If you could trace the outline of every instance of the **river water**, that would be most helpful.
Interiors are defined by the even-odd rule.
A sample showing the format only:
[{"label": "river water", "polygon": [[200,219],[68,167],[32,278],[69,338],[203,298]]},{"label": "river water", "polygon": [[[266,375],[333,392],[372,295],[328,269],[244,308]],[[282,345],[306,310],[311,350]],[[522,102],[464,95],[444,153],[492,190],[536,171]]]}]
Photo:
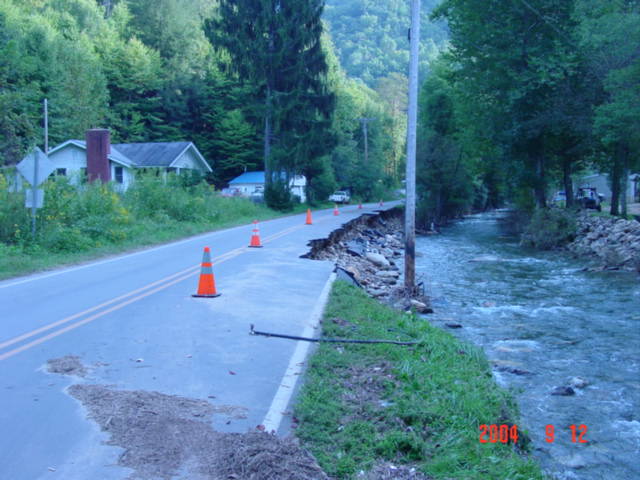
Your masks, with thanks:
[{"label": "river water", "polygon": [[[436,326],[457,321],[463,328],[449,330],[458,337],[482,347],[494,368],[494,375],[499,385],[513,391],[519,403],[521,414],[519,429],[526,429],[531,437],[534,455],[550,478],[573,480],[640,480],[640,279],[637,274],[616,272],[584,272],[586,263],[556,252],[529,251],[518,246],[517,239],[504,233],[504,213],[496,212],[470,217],[443,230],[442,234],[417,239],[418,255],[416,269],[433,301],[436,313],[428,317]],[[573,396],[552,395],[554,388],[575,384]],[[546,442],[547,424],[554,427],[553,443]],[[579,443],[580,425],[586,425],[585,443]],[[576,444],[572,440],[571,425],[576,425]]]}]

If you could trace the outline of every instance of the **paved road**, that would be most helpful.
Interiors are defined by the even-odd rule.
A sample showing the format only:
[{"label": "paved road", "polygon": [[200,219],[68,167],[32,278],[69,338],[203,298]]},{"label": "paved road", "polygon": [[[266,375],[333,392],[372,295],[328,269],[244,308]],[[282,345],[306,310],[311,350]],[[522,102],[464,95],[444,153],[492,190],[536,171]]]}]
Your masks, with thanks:
[{"label": "paved road", "polygon": [[[286,383],[296,378],[292,370],[306,354],[301,343],[247,335],[251,322],[260,330],[289,332],[295,335],[311,332],[323,290],[326,294],[332,268],[331,263],[300,259],[311,239],[325,237],[341,224],[365,212],[373,212],[381,207],[372,204],[359,211],[356,206],[345,206],[337,218],[329,210],[314,212],[314,224],[306,227],[303,214],[260,223],[260,232],[265,248],[247,249],[252,226],[241,226],[81,266],[0,282],[0,479],[124,479],[131,472],[115,466],[122,449],[102,443],[109,438],[89,419],[82,405],[66,393],[66,388],[73,383],[102,384],[121,390],[145,390],[211,401],[215,405],[247,408],[244,420],[223,415],[213,416],[216,430],[243,432],[262,423],[277,429],[291,389]],[[195,294],[204,245],[211,247],[217,286],[222,296],[214,299],[194,299],[190,295]],[[56,375],[46,372],[46,360],[69,355],[78,355],[89,370],[85,378]]]}]

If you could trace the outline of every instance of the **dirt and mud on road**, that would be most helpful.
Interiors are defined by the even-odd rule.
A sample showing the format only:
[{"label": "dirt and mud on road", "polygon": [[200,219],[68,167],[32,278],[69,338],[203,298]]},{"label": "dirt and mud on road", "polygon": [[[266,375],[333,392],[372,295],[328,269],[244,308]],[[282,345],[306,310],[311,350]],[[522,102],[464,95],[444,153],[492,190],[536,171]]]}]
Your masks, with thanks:
[{"label": "dirt and mud on road", "polygon": [[54,373],[72,376],[85,377],[87,373],[87,370],[81,362],[80,357],[76,356],[69,355],[58,358],[47,360],[47,369],[50,373]]},{"label": "dirt and mud on road", "polygon": [[[118,465],[134,470],[129,478],[139,480],[182,478],[192,480],[321,480],[328,479],[311,454],[301,448],[295,439],[282,439],[258,429],[244,434],[216,432],[212,427],[212,417],[217,414],[239,419],[246,414],[243,408],[231,406],[216,406],[205,400],[193,399],[156,392],[118,390],[107,386],[78,383],[68,387],[68,393],[86,408],[89,418],[100,426],[101,430],[109,434],[107,444],[124,449],[118,460]],[[87,372],[78,357],[67,356],[48,361],[48,371],[76,377]]]}]

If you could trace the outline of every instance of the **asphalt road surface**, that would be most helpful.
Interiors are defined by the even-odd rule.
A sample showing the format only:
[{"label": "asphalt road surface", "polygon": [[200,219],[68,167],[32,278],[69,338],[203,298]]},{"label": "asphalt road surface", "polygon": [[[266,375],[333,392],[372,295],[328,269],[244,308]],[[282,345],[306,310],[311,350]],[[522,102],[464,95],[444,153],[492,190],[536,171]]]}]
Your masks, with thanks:
[{"label": "asphalt road surface", "polygon": [[[259,223],[263,249],[248,249],[252,225],[224,230],[88,264],[0,282],[0,479],[15,480],[52,479],[126,479],[132,472],[117,465],[123,448],[105,443],[110,437],[93,421],[87,418],[88,410],[67,391],[71,384],[102,385],[118,391],[145,391],[205,400],[216,408],[212,426],[216,431],[243,432],[262,424],[269,430],[286,430],[289,401],[305,359],[307,343],[248,335],[250,323],[260,330],[302,335],[313,334],[331,281],[332,263],[301,259],[311,239],[322,238],[347,221],[382,208],[373,203],[360,210],[354,205],[342,207],[338,217],[329,210],[314,212],[313,225],[304,225],[304,214]],[[211,247],[218,298],[206,299],[190,297],[196,292],[204,246]],[[76,355],[86,369],[86,376],[60,375],[47,371],[47,360]]]}]

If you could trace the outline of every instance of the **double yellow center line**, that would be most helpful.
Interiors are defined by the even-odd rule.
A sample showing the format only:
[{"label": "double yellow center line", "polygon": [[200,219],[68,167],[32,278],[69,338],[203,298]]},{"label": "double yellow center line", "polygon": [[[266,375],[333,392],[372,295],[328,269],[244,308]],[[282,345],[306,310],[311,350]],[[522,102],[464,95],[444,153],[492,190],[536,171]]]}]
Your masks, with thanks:
[{"label": "double yellow center line", "polygon": [[[147,297],[196,275],[202,265],[198,264],[168,276],[137,289],[80,312],[56,321],[8,340],[0,344],[0,351],[32,338],[37,337],[29,342],[0,354],[0,362],[15,355],[95,320],[115,311],[119,310],[130,304]],[[222,263],[238,256],[247,251],[247,247],[239,247],[213,259],[214,265]],[[266,238],[262,243],[268,243],[301,229],[305,225],[299,225],[285,229]],[[52,330],[53,331],[43,336],[36,336]]]}]

